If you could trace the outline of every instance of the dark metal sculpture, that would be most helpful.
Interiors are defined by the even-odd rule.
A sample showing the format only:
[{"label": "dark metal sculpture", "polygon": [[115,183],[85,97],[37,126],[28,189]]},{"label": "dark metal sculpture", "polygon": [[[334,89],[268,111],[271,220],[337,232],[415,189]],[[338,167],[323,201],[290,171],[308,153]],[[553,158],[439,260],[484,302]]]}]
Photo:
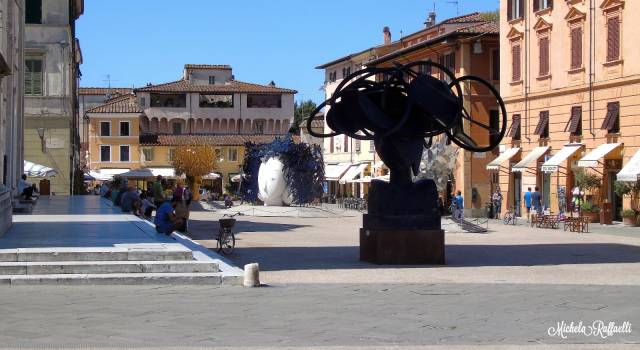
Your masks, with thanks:
[{"label": "dark metal sculpture", "polygon": [[[398,64],[389,68],[365,68],[346,77],[337,87],[333,96],[319,105],[307,121],[307,131],[313,136],[323,138],[342,134],[355,139],[373,141],[377,153],[391,171],[389,183],[374,180],[369,194],[369,212],[364,217],[364,227],[361,231],[361,260],[386,263],[420,263],[429,262],[444,263],[444,234],[440,228],[440,217],[436,214],[435,205],[438,195],[432,180],[413,181],[413,176],[417,174],[424,146],[429,147],[433,138],[446,133],[449,140],[464,149],[475,152],[485,152],[493,149],[501,142],[506,130],[506,110],[499,93],[492,84],[477,76],[463,76],[458,78],[443,65],[429,61],[420,61],[404,65]],[[472,97],[487,100],[495,99],[500,111],[497,120],[486,122],[473,118],[470,113],[473,104]],[[402,235],[417,231],[421,237],[403,239],[404,245],[384,248],[374,247],[385,240],[390,230]],[[326,106],[330,108],[324,117],[332,132],[328,134],[317,134],[311,127],[312,118]],[[404,251],[414,249],[414,243],[432,252],[425,253]],[[438,242],[433,248],[433,232]],[[437,73],[442,79],[434,78]],[[380,235],[374,238],[376,230]]]}]

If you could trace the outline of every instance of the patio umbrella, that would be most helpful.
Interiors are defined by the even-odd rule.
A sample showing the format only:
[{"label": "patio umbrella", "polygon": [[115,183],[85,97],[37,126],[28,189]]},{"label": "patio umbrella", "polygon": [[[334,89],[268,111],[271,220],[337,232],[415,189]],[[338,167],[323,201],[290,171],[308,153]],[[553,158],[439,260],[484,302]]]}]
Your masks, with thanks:
[{"label": "patio umbrella", "polygon": [[58,175],[58,171],[49,167],[31,162],[24,159],[23,163],[24,173],[29,177],[50,177]]}]

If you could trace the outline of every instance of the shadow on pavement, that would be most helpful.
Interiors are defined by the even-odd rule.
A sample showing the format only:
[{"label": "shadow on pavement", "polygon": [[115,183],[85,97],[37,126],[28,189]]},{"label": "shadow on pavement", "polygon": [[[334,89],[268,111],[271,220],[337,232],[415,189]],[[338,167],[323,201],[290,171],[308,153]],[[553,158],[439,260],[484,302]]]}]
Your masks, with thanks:
[{"label": "shadow on pavement", "polygon": [[[308,225],[283,224],[247,221],[245,218],[240,218],[237,222],[234,228],[234,232],[236,235],[240,235],[244,232],[268,232],[272,233],[283,232],[301,228],[308,227]],[[188,226],[190,231],[186,234],[191,238],[197,240],[206,240],[215,239],[218,233],[219,227],[218,220],[202,220],[190,219]]]},{"label": "shadow on pavement", "polygon": [[[446,267],[457,267],[542,266],[572,264],[592,264],[635,263],[640,262],[640,247],[620,244],[535,244],[531,245],[446,245]],[[403,267],[425,267],[425,265],[416,266],[396,265],[378,265],[366,263],[359,261],[359,246],[343,246],[341,247],[281,247],[249,248],[237,247],[235,253],[227,257],[240,266],[253,262],[259,262],[262,271],[322,269],[349,269]],[[442,265],[431,265],[436,268]]]}]

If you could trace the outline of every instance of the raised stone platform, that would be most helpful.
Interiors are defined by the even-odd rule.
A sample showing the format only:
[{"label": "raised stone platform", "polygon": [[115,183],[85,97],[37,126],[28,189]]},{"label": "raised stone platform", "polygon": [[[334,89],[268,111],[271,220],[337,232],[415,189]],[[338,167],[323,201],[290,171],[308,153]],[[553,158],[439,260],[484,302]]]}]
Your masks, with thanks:
[{"label": "raised stone platform", "polygon": [[32,215],[15,215],[13,225],[4,237],[0,238],[0,284],[198,284],[230,284],[241,285],[243,272],[220,256],[182,235],[175,233],[171,236],[159,235],[152,224],[135,216],[122,214],[107,201],[93,196],[42,198]]}]

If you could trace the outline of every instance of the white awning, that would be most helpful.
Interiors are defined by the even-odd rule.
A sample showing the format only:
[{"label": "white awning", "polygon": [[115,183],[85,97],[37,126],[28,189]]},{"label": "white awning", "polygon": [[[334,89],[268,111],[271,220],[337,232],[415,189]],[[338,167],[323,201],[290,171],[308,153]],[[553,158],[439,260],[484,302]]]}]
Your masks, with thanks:
[{"label": "white awning", "polygon": [[38,164],[25,160],[23,162],[23,169],[24,167],[23,173],[30,177],[50,177],[55,176],[59,173],[55,169],[42,165]]},{"label": "white awning", "polygon": [[114,176],[122,174],[127,172],[131,170],[129,169],[106,168],[102,169],[99,169],[92,171],[89,172],[89,175],[93,177],[97,180],[99,180],[104,181],[113,179]]},{"label": "white awning", "polygon": [[501,165],[502,164],[510,159],[514,156],[520,151],[520,147],[515,147],[506,150],[496,158],[488,164],[487,163],[486,169],[489,170],[499,170],[499,169]]},{"label": "white awning", "polygon": [[174,178],[176,177],[175,170],[172,168],[149,168],[149,169],[155,178],[159,175],[166,178]]},{"label": "white awning", "polygon": [[578,143],[574,143],[565,145],[559,152],[554,155],[543,164],[541,168],[541,172],[551,173],[556,172],[562,163],[583,147],[583,144]]},{"label": "white awning", "polygon": [[221,175],[217,173],[211,173],[209,174],[204,176],[201,178],[208,180],[215,180],[221,178]]},{"label": "white awning", "polygon": [[342,184],[353,181],[356,177],[360,176],[365,169],[370,165],[366,163],[361,163],[363,164],[356,164],[352,165],[344,175],[340,178],[339,183]]},{"label": "white awning", "polygon": [[580,167],[593,167],[597,166],[599,160],[603,158],[608,154],[619,147],[623,145],[622,143],[610,143],[606,144],[601,144],[595,149],[579,160],[577,165]]},{"label": "white awning", "polygon": [[372,178],[369,176],[365,176],[364,177],[354,180],[348,182],[352,183],[370,183]]},{"label": "white awning", "polygon": [[617,175],[617,180],[627,182],[636,182],[640,180],[640,148],[635,154]]},{"label": "white awning", "polygon": [[543,146],[539,147],[536,147],[518,163],[512,167],[512,172],[523,172],[532,165],[535,165],[535,162],[541,157],[549,150],[549,146]]},{"label": "white awning", "polygon": [[346,171],[350,168],[351,164],[349,163],[342,163],[338,164],[329,164],[325,165],[325,180],[330,181],[338,181]]}]

